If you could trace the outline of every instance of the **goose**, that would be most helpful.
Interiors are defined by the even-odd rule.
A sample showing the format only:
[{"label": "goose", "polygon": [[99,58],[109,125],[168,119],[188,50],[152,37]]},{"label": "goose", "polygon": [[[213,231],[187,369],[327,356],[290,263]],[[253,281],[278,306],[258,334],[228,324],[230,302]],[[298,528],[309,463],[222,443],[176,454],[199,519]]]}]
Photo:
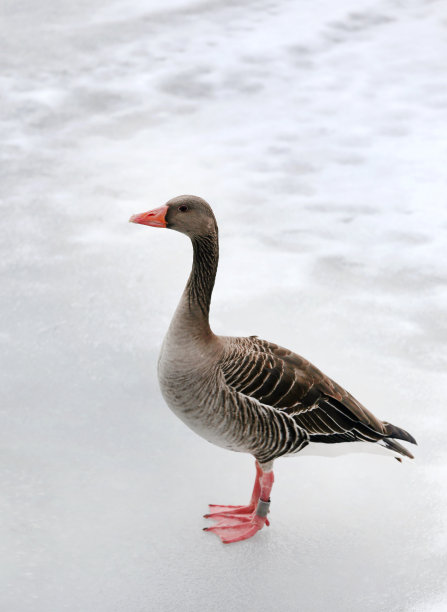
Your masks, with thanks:
[{"label": "goose", "polygon": [[192,270],[163,342],[158,363],[158,378],[162,394],[170,409],[192,430],[210,442],[227,449],[251,454],[255,457],[256,477],[250,501],[247,505],[211,505],[205,517],[214,520],[213,525],[204,529],[219,536],[223,543],[232,543],[250,538],[269,523],[270,495],[274,480],[273,463],[278,458],[301,453],[305,447],[333,447],[341,443],[379,445],[392,452],[410,458],[414,456],[397,439],[416,444],[415,440],[408,432],[375,416],[349,393],[308,361],[290,350],[256,336],[242,337],[219,336],[214,334],[209,325],[210,304],[218,263],[218,227],[211,207],[202,197],[182,195],[153,210],[131,216],[130,222],[160,228],[167,228],[186,234],[192,242],[193,252]]}]

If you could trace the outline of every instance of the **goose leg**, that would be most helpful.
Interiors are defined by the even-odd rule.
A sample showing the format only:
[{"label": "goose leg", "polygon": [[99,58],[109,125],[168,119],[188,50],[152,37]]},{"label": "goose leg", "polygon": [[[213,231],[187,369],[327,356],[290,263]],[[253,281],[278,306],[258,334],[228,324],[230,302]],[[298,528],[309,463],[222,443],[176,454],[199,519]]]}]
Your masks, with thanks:
[{"label": "goose leg", "polygon": [[255,509],[260,495],[262,470],[258,462],[255,462],[256,470],[256,475],[251,499],[248,505],[225,505],[209,504],[210,512],[204,515],[205,518],[210,518],[224,516],[232,516],[241,515],[241,518],[244,518],[244,515],[251,514]]},{"label": "goose leg", "polygon": [[266,524],[269,525],[267,514],[269,510],[271,488],[273,487],[274,476],[272,471],[264,471],[257,461],[256,464],[256,478],[251,500],[247,506],[219,506],[211,505],[212,512],[204,516],[207,518],[211,518],[217,522],[213,527],[206,528],[203,530],[213,532],[220,537],[223,543],[230,543],[239,541],[250,538]]}]

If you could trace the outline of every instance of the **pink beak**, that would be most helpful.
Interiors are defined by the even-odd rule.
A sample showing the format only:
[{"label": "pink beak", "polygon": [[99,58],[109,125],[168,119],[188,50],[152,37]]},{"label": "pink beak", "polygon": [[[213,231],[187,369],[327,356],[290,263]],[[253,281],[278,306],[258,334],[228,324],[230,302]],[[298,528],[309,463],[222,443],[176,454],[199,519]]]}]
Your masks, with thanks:
[{"label": "pink beak", "polygon": [[165,217],[169,207],[165,205],[147,212],[133,215],[130,217],[129,222],[137,223],[150,226],[157,227],[161,227],[166,228],[167,224],[166,223]]}]

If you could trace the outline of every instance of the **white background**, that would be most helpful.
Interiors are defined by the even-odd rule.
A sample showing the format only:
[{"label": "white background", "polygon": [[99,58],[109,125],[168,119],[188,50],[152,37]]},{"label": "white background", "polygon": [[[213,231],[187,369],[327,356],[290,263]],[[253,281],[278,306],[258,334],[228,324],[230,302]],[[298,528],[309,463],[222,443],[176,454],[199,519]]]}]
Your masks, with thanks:
[{"label": "white background", "polygon": [[[447,609],[446,324],[447,10],[444,1],[398,0],[116,1],[3,0],[1,24],[2,171],[0,375],[1,379],[1,609],[10,612],[118,612],[228,610],[440,612]],[[224,547],[214,535],[202,532],[207,504],[248,502],[254,475],[253,459],[209,445],[184,427],[163,404],[156,380],[156,355],[191,266],[191,249],[184,235],[127,224],[129,215],[156,207],[181,192],[203,196],[213,205],[220,226],[221,260],[211,309],[215,333],[264,336],[302,354],[348,389],[376,415],[410,431],[419,442],[414,463],[361,454],[335,459],[300,457],[276,461],[270,526],[248,542]]]}]

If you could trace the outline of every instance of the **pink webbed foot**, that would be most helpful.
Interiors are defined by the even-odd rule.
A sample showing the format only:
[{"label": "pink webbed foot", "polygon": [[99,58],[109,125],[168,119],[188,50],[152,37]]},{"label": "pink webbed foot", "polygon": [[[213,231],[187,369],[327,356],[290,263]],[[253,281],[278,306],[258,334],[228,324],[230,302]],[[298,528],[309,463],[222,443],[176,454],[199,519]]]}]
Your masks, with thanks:
[{"label": "pink webbed foot", "polygon": [[232,543],[248,539],[255,535],[267,522],[267,518],[259,517],[254,513],[251,515],[247,515],[241,519],[241,518],[231,516],[225,517],[221,517],[216,525],[208,528],[204,528],[204,531],[214,532],[221,540],[224,544]]},{"label": "pink webbed foot", "polygon": [[248,514],[254,511],[254,506],[250,505],[245,506],[241,505],[225,505],[209,504],[210,510],[208,514],[204,515],[205,518],[209,518],[215,515],[219,515],[220,516],[230,514]]},{"label": "pink webbed foot", "polygon": [[[255,505],[251,504],[244,506],[221,505],[209,504],[210,512],[204,515],[204,518],[209,518],[217,521],[217,526],[225,524],[235,525],[239,523],[245,523],[251,521],[256,509]],[[269,522],[267,518],[265,520],[265,524],[269,527]]]},{"label": "pink webbed foot", "polygon": [[269,526],[269,522],[267,518],[267,514],[269,510],[269,497],[273,482],[273,472],[263,472],[258,462],[256,462],[256,477],[251,499],[248,505],[231,506],[231,505],[210,505],[210,512],[204,516],[217,522],[213,527],[206,528],[203,530],[212,532],[219,536],[223,543],[232,543],[250,538],[265,525]]}]

